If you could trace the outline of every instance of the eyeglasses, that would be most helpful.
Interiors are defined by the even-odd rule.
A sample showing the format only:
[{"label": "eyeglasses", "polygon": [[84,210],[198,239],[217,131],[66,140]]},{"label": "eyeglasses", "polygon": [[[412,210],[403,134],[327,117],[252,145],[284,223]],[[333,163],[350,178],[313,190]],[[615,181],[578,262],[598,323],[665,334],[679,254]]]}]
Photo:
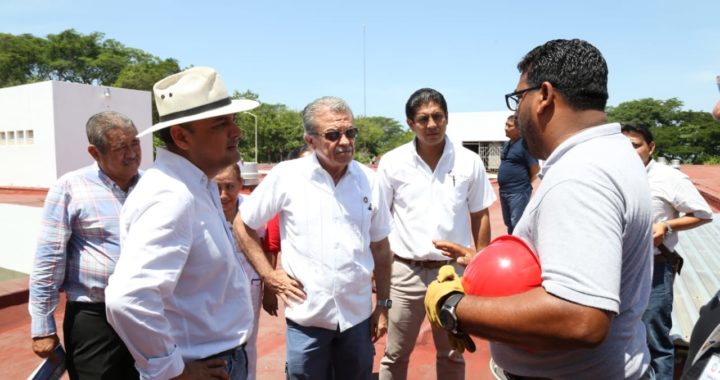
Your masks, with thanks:
[{"label": "eyeglasses", "polygon": [[542,87],[539,85],[525,89],[516,91],[505,95],[505,99],[507,108],[512,111],[516,111],[520,102],[526,92],[540,89]]},{"label": "eyeglasses", "polygon": [[358,128],[349,128],[343,131],[339,131],[335,130],[327,131],[321,134],[315,132],[314,135],[320,135],[331,142],[335,142],[339,140],[343,134],[350,140],[355,139],[358,133]]}]

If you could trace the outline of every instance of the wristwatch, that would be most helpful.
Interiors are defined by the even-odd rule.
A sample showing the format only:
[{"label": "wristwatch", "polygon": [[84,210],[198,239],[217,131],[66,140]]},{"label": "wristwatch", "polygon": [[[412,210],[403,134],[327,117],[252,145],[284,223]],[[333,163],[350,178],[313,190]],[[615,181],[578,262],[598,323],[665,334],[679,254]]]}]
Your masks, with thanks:
[{"label": "wristwatch", "polygon": [[464,296],[464,293],[454,293],[447,297],[440,310],[439,317],[442,327],[446,330],[456,334],[463,333],[460,329],[457,317],[455,313],[456,307],[457,305]]},{"label": "wristwatch", "polygon": [[388,299],[377,300],[377,306],[387,309],[390,309],[392,306],[392,300]]}]

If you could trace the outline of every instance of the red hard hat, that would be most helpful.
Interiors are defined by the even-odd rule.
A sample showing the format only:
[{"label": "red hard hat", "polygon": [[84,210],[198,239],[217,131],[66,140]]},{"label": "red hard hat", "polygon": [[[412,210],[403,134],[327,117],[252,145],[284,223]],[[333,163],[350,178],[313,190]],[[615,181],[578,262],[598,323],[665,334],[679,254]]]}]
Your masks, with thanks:
[{"label": "red hard hat", "polygon": [[462,281],[465,292],[471,295],[490,297],[506,296],[524,292],[541,285],[541,269],[537,257],[523,240],[515,236],[505,235],[495,239],[486,247],[477,253],[465,270]]}]

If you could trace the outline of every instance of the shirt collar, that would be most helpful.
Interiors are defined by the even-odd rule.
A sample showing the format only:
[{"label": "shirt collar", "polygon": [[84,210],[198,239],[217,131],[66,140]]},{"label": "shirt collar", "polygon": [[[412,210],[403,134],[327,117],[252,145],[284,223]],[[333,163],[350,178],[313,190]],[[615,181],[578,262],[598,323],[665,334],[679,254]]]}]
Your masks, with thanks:
[{"label": "shirt collar", "polygon": [[[312,153],[312,154],[302,158],[307,164],[309,169],[312,176],[320,176],[320,178],[328,178],[332,181],[330,174],[320,165],[319,161],[315,152]],[[355,164],[353,159],[348,165],[347,169],[341,178],[350,177],[356,175],[358,169]]]},{"label": "shirt collar", "polygon": [[185,182],[199,184],[204,187],[208,187],[210,183],[210,179],[206,176],[204,172],[184,157],[158,146],[156,153],[156,162],[160,161],[177,173],[180,178]]},{"label": "shirt collar", "polygon": [[[445,164],[446,161],[451,160],[447,157],[454,157],[454,146],[446,134],[444,137],[444,144],[443,151],[439,160],[438,165],[435,171],[438,172],[438,168]],[[412,141],[412,146],[411,153],[415,160],[417,164],[426,165],[423,160],[419,155],[417,151],[417,136]]]},{"label": "shirt collar", "polygon": [[574,147],[589,140],[601,137],[620,133],[620,123],[609,123],[601,125],[587,128],[562,142],[550,155],[542,166],[539,176],[541,178],[549,171],[552,166]]},{"label": "shirt collar", "polygon": [[[110,188],[116,188],[119,190],[124,192],[115,182],[115,181],[110,178],[99,166],[96,161],[93,165],[97,173],[98,177],[104,184]],[[141,175],[140,170],[133,178],[128,189],[127,194],[131,191],[137,183]]]}]

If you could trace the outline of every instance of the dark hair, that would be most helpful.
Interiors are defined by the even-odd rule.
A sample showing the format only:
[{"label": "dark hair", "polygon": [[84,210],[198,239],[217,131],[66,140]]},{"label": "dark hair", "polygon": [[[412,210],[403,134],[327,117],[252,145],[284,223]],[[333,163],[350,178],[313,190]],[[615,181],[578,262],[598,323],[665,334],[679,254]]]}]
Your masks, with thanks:
[{"label": "dark hair", "polygon": [[430,88],[421,88],[413,93],[408,100],[405,107],[406,117],[409,119],[414,119],[416,112],[421,106],[431,102],[438,103],[447,117],[448,111],[446,100],[440,92]]},{"label": "dark hair", "polygon": [[517,67],[521,73],[526,74],[526,80],[529,87],[539,86],[546,81],[551,83],[558,91],[572,108],[578,110],[597,110],[604,111],[608,97],[607,87],[608,71],[607,64],[599,50],[591,44],[583,40],[577,39],[568,40],[556,39],[535,48],[525,55]]},{"label": "dark hair", "polygon": [[647,125],[642,123],[636,122],[631,122],[629,123],[621,123],[621,131],[624,133],[630,132],[634,132],[640,134],[648,145],[655,141],[652,133]]},{"label": "dark hair", "polygon": [[312,154],[313,151],[310,146],[306,145],[302,145],[304,146],[297,147],[290,151],[288,155],[287,156],[287,160],[290,160],[298,158],[302,155],[307,152]]},{"label": "dark hair", "polygon": [[[166,127],[161,129],[155,132],[157,136],[164,144],[166,148],[177,147],[171,135],[170,130],[173,126],[173,125]],[[190,122],[187,123],[179,124],[178,125],[191,132],[193,131],[192,126]]]}]

